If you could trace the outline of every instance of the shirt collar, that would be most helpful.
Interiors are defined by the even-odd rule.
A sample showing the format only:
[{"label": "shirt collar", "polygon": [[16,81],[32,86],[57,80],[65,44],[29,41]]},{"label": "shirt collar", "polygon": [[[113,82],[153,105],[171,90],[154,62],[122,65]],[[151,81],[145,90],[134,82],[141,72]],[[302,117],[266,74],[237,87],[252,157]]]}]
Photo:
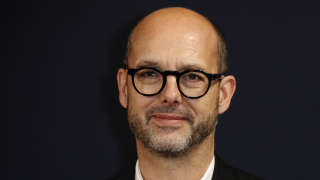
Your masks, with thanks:
[{"label": "shirt collar", "polygon": [[143,178],[140,171],[139,164],[139,160],[137,160],[135,168],[135,180],[143,180]]},{"label": "shirt collar", "polygon": [[[212,178],[215,165],[215,156],[213,156],[213,157],[210,164],[205,173],[200,180],[211,180]],[[143,180],[139,166],[139,160],[137,160],[135,168],[135,180]]]}]

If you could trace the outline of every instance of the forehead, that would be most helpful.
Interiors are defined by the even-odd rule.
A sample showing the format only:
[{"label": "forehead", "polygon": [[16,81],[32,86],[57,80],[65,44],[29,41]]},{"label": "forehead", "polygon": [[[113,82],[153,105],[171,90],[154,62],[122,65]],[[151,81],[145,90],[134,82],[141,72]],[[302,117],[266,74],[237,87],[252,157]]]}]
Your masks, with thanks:
[{"label": "forehead", "polygon": [[132,31],[130,51],[128,55],[128,65],[132,67],[140,66],[142,64],[155,65],[162,69],[178,70],[187,66],[191,66],[198,67],[204,70],[212,72],[216,70],[218,57],[217,44],[218,40],[217,35],[212,25],[203,18],[182,16],[176,15],[172,17],[165,14],[164,16],[160,15],[144,20]]}]

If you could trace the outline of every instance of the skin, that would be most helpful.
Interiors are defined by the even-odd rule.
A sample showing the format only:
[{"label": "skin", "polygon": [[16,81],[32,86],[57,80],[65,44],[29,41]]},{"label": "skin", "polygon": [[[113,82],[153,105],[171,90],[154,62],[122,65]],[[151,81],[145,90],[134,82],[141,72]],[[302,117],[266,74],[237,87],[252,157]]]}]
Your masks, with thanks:
[{"label": "skin", "polygon": [[[200,69],[209,73],[217,73],[218,67],[217,35],[213,26],[205,17],[193,11],[183,8],[166,8],[154,12],[147,16],[136,26],[131,35],[131,46],[128,56],[128,67],[135,68],[146,65],[158,68],[160,70],[180,71],[186,69]],[[213,81],[211,86],[207,94],[201,98],[197,99],[190,99],[181,95],[176,84],[176,80],[174,76],[168,76],[166,85],[160,94],[154,96],[148,97],[138,94],[132,85],[131,78],[125,69],[119,69],[117,76],[120,103],[123,107],[128,109],[128,118],[131,124],[133,120],[138,123],[144,128],[152,131],[159,139],[159,143],[179,143],[187,135],[191,133],[191,126],[196,126],[207,119],[211,126],[215,126],[215,117],[220,114],[224,113],[228,108],[236,86],[236,79],[232,76],[226,76],[219,82]],[[140,138],[136,138],[137,150],[140,170],[145,180],[154,179],[200,179],[207,169],[214,155],[214,127],[212,131],[200,144],[194,145],[181,155],[173,157],[167,156],[163,156],[141,142]],[[155,107],[170,107],[178,111],[162,113],[155,112],[147,125],[145,115],[148,110]],[[171,121],[170,118],[176,119],[183,118],[181,111],[191,113],[195,120],[192,125],[184,120]],[[174,129],[169,131],[165,128]]]}]

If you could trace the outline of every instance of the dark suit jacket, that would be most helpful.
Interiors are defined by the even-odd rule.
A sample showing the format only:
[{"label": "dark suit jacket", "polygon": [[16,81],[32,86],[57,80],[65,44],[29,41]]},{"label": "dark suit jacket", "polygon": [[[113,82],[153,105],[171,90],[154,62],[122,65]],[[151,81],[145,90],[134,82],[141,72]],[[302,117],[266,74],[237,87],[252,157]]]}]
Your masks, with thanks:
[{"label": "dark suit jacket", "polygon": [[[215,162],[214,173],[212,179],[213,180],[263,180],[242,170],[235,168],[232,167],[224,163],[224,161],[220,159],[216,154],[215,157]],[[113,179],[115,180],[134,180],[135,178],[135,166],[133,166],[127,171],[122,172],[117,178]]]}]

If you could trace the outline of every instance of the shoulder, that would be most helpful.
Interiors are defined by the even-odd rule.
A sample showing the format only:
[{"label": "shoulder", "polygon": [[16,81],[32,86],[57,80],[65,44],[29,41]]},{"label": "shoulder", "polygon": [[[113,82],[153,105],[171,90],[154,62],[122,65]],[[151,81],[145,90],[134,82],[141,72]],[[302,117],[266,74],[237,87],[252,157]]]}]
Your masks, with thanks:
[{"label": "shoulder", "polygon": [[249,173],[240,169],[233,167],[227,164],[221,159],[217,156],[215,156],[215,165],[213,177],[213,180],[263,180],[260,178],[256,177],[256,176]]}]

